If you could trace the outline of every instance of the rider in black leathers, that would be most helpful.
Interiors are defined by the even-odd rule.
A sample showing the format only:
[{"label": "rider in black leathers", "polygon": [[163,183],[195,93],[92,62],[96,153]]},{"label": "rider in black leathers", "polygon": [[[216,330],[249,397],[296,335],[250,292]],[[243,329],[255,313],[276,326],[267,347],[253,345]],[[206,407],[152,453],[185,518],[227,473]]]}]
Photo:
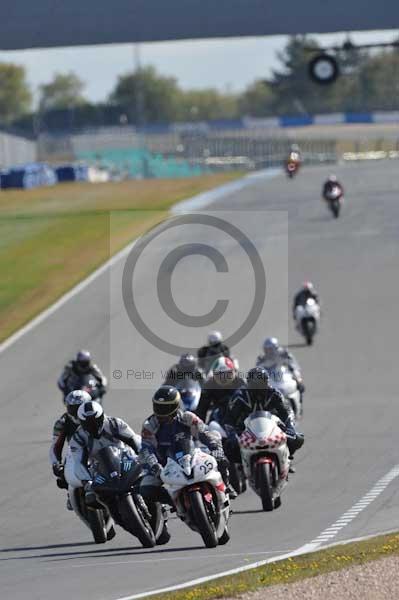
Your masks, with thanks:
[{"label": "rider in black leathers", "polygon": [[308,299],[314,299],[316,303],[320,305],[319,295],[316,290],[314,286],[311,282],[307,281],[303,285],[299,291],[298,291],[294,297],[293,304],[293,313],[295,318],[295,310],[297,306],[304,306]]},{"label": "rider in black leathers", "polygon": [[[247,385],[238,390],[229,405],[225,420],[227,426],[233,428],[239,436],[245,429],[244,420],[255,410],[265,410],[270,412],[277,416],[282,422],[281,426],[287,435],[287,442],[291,459],[296,451],[304,444],[304,436],[296,431],[292,411],[288,406],[281,392],[269,385],[269,376],[265,367],[255,367],[248,372],[247,377]],[[239,450],[236,436],[229,436],[230,443],[225,446],[226,453],[229,459],[235,462],[240,462]],[[294,472],[293,467],[290,472]]]},{"label": "rider in black leathers", "polygon": [[209,332],[208,339],[208,344],[200,348],[197,353],[198,357],[198,361],[199,367],[207,373],[215,360],[221,356],[230,357],[230,350],[228,346],[224,344],[221,333],[217,331]]},{"label": "rider in black leathers", "polygon": [[197,360],[192,354],[183,354],[180,358],[178,363],[172,366],[168,371],[165,378],[164,384],[175,386],[187,379],[197,381],[202,385],[205,380],[204,372],[197,367]]},{"label": "rider in black leathers", "polygon": [[75,388],[77,378],[90,374],[98,382],[97,397],[101,397],[106,392],[107,380],[103,373],[97,365],[93,363],[90,352],[86,350],[80,350],[77,354],[75,359],[65,365],[64,369],[57,382],[59,388],[65,396]]},{"label": "rider in black leathers", "polygon": [[238,389],[245,385],[245,381],[240,378],[232,360],[227,357],[223,357],[216,360],[212,368],[212,376],[203,385],[201,397],[196,413],[203,421],[206,421],[207,415],[210,410],[217,409],[217,420],[223,427],[226,410],[230,401]]},{"label": "rider in black leathers", "polygon": [[334,175],[330,175],[323,185],[322,191],[322,195],[323,199],[329,201],[329,195],[335,187],[339,188],[341,192],[341,197],[343,194],[343,188],[342,184],[338,181],[336,176]]}]

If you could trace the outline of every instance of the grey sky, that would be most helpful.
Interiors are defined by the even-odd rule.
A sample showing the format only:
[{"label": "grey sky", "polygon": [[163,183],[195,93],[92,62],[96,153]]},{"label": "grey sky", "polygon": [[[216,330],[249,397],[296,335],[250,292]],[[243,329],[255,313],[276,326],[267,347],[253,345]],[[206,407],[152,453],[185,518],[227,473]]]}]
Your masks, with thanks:
[{"label": "grey sky", "polygon": [[[281,50],[286,42],[286,36],[244,38],[150,43],[141,44],[140,49],[142,65],[153,64],[160,73],[176,77],[183,88],[215,87],[222,90],[228,89],[239,91],[255,79],[265,77],[276,64],[276,51]],[[132,45],[114,45],[112,46],[99,46],[4,52],[0,52],[0,61],[10,61],[25,65],[32,88],[35,92],[39,84],[50,81],[55,72],[75,71],[86,83],[86,94],[92,101],[104,100],[113,87],[118,75],[133,69],[134,62]],[[351,38],[359,42],[389,41],[397,35],[394,31],[355,33]],[[344,34],[316,36],[325,45],[343,40]]]}]

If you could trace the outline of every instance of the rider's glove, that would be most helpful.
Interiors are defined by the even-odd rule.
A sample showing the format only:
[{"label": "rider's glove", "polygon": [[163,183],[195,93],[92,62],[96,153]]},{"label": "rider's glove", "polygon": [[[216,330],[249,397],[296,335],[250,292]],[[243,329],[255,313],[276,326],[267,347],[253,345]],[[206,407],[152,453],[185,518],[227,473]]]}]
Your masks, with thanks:
[{"label": "rider's glove", "polygon": [[223,460],[225,457],[225,455],[222,447],[218,446],[216,447],[214,447],[210,448],[211,454],[217,461]]}]

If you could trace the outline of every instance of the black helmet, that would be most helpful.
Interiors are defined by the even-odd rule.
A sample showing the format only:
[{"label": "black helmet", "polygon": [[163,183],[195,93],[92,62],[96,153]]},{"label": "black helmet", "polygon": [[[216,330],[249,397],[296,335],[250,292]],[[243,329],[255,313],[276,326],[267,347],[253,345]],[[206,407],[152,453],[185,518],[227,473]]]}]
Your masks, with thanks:
[{"label": "black helmet", "polygon": [[91,355],[89,351],[85,350],[81,350],[77,353],[75,362],[78,368],[82,373],[86,373],[89,371],[91,364]]},{"label": "black helmet", "polygon": [[179,366],[185,371],[191,372],[192,370],[193,372],[196,367],[196,363],[197,365],[196,358],[191,354],[184,354],[180,357],[179,362]]},{"label": "black helmet", "polygon": [[264,367],[259,366],[251,369],[247,375],[247,382],[249,390],[259,390],[259,391],[268,389],[269,383],[269,375],[267,371]]},{"label": "black helmet", "polygon": [[82,428],[94,437],[99,438],[103,430],[104,418],[104,411],[102,407],[98,402],[90,400],[85,402],[79,406],[78,413],[78,417]]},{"label": "black helmet", "polygon": [[79,408],[82,403],[91,401],[90,394],[83,390],[74,390],[69,393],[64,400],[68,414],[75,423],[79,424],[79,421],[77,417]]},{"label": "black helmet", "polygon": [[153,405],[153,411],[154,415],[161,418],[172,417],[177,413],[181,405],[181,397],[179,391],[174,387],[170,385],[163,385],[157,390],[152,399]]}]

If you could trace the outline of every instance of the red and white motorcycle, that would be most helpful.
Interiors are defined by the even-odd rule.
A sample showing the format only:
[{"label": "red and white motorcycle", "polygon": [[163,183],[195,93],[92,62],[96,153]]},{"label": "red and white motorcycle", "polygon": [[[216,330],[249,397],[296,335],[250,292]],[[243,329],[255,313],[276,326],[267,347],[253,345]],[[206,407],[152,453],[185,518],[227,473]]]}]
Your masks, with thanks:
[{"label": "red and white motorcycle", "polygon": [[290,463],[286,435],[280,427],[281,421],[268,411],[255,411],[245,419],[245,429],[239,437],[239,441],[244,471],[249,481],[251,487],[261,499],[263,510],[270,511],[281,506],[281,493],[287,482]]},{"label": "red and white motorcycle", "polygon": [[166,489],[174,502],[178,517],[192,529],[200,534],[206,547],[214,547],[225,544],[229,541],[228,522],[230,510],[230,503],[223,480],[217,466],[215,458],[198,448],[192,448],[189,453],[177,452],[172,459],[170,456],[160,475]]}]

